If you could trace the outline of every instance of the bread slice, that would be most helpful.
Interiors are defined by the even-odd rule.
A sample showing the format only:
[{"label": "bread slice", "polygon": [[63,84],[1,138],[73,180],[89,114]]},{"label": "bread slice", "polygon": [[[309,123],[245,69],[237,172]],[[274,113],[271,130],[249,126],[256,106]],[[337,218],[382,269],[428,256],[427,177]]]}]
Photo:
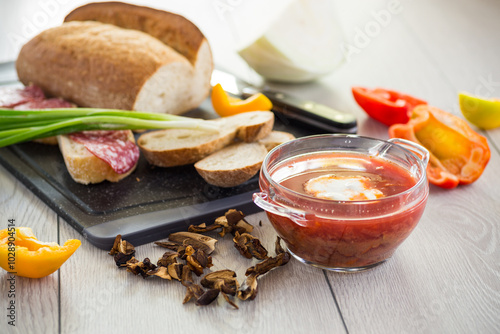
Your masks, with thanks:
[{"label": "bread slice", "polygon": [[[113,182],[117,182],[129,175],[135,170],[136,166],[131,169],[127,173],[121,174],[116,173],[108,164],[97,157],[87,150],[84,145],[72,140],[66,135],[59,135],[57,138],[60,150],[63,156],[65,164],[69,173],[75,182],[84,184],[99,183],[107,180]],[[128,140],[135,142],[135,141],[132,131],[128,131]]]},{"label": "bread slice", "polygon": [[295,139],[294,135],[290,133],[282,131],[272,131],[269,135],[261,139],[257,142],[265,146],[268,151],[272,150],[275,147],[279,145],[289,141]]},{"label": "bread slice", "polygon": [[208,42],[196,26],[182,16],[149,8],[117,3],[96,4],[86,5],[72,12],[61,26],[45,30],[24,45],[19,54],[16,65],[19,78],[24,84],[33,83],[41,87],[46,94],[61,97],[83,107],[107,108],[180,114],[196,107],[208,96],[210,89],[210,78],[213,67],[212,55]]},{"label": "bread slice", "polygon": [[194,166],[201,177],[209,184],[221,187],[233,187],[243,183],[258,173],[265,157],[268,152],[264,145],[257,143],[246,143],[240,142],[226,147],[197,162]]},{"label": "bread slice", "polygon": [[220,120],[226,123],[225,127],[236,127],[237,130],[236,135],[237,138],[245,142],[253,142],[264,138],[270,134],[274,125],[274,114],[269,111],[254,111],[250,112],[247,112],[228,117],[221,118]]},{"label": "bread slice", "polygon": [[235,136],[235,130],[223,130],[219,133],[212,133],[200,130],[184,129],[166,129],[168,130],[151,131],[140,136],[138,140],[138,144],[144,156],[150,164],[161,167],[169,167],[180,166],[195,163],[210,154],[226,146],[232,142]]},{"label": "bread slice", "polygon": [[256,111],[213,120],[209,121],[217,124],[220,128],[220,133],[211,133],[199,130],[185,129],[171,129],[152,131],[141,135],[137,141],[142,153],[149,163],[161,167],[169,167],[185,165],[194,163],[232,143],[236,139],[242,140],[247,142],[256,141],[268,135],[272,130],[274,122],[274,113],[266,111]]}]

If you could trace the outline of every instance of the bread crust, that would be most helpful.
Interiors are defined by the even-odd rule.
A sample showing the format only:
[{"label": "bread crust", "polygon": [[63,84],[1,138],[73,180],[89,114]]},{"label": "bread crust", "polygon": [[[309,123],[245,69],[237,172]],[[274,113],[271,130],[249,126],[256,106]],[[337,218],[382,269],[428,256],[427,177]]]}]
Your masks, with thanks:
[{"label": "bread crust", "polygon": [[178,52],[185,57],[193,64],[196,62],[199,49],[205,41],[205,37],[198,27],[184,17],[180,15],[147,7],[118,2],[100,2],[98,3],[90,3],[77,8],[72,11],[65,17],[64,22],[77,21],[97,21],[110,24],[127,29],[132,29],[144,32],[158,39]]}]

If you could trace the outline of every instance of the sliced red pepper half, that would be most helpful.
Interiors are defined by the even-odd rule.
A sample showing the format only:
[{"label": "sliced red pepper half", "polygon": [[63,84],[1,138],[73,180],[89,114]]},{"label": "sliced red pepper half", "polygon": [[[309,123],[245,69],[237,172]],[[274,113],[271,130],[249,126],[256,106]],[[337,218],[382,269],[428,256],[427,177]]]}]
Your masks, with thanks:
[{"label": "sliced red pepper half", "polygon": [[424,146],[429,151],[430,155],[427,171],[429,182],[443,188],[453,188],[461,184],[469,184],[477,180],[482,174],[489,161],[491,153],[486,138],[480,135],[470,128],[466,121],[452,114],[431,106],[421,105],[414,109],[410,121],[405,124],[394,124],[389,129],[389,136],[410,140]]},{"label": "sliced red pepper half", "polygon": [[412,111],[416,106],[427,103],[426,101],[404,94],[391,90],[379,88],[371,89],[360,87],[352,87],[352,92],[355,100],[361,106],[370,117],[388,126],[395,124],[403,124],[409,121]]}]

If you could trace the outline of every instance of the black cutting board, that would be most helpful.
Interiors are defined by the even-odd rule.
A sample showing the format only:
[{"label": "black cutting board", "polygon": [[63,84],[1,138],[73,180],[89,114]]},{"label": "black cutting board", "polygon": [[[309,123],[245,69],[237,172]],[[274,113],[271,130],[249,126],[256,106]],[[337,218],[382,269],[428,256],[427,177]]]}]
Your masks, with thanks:
[{"label": "black cutting board", "polygon": [[[241,185],[233,188],[221,188],[209,185],[200,177],[192,165],[172,168],[153,167],[141,156],[136,170],[128,177],[116,183],[106,181],[99,184],[85,185],[74,182],[67,171],[61,154],[57,146],[29,142],[0,148],[0,163],[11,173],[59,215],[94,245],[103,249],[110,249],[116,235],[120,234],[135,245],[139,245],[164,238],[173,232],[187,229],[190,224],[209,223],[229,209],[234,208],[250,214],[260,210],[252,201],[252,194],[258,190],[258,175]],[[274,130],[285,130],[293,133],[298,137],[315,133],[314,129],[308,129],[276,118]],[[207,118],[216,117],[208,100],[197,109],[190,112],[187,116]]]}]

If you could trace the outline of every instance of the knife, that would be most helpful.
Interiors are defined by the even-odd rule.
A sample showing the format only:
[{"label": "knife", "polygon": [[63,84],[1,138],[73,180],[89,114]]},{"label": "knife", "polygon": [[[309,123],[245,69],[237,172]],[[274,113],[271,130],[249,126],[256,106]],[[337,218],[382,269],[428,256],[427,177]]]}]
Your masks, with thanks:
[{"label": "knife", "polygon": [[220,83],[224,90],[233,95],[244,98],[259,92],[263,94],[269,98],[273,104],[273,111],[279,119],[283,119],[320,130],[335,133],[349,133],[354,134],[357,130],[357,122],[354,115],[336,110],[325,105],[312,101],[301,99],[286,93],[272,90],[265,87],[256,87],[220,69],[214,69],[211,79],[212,86]]}]

